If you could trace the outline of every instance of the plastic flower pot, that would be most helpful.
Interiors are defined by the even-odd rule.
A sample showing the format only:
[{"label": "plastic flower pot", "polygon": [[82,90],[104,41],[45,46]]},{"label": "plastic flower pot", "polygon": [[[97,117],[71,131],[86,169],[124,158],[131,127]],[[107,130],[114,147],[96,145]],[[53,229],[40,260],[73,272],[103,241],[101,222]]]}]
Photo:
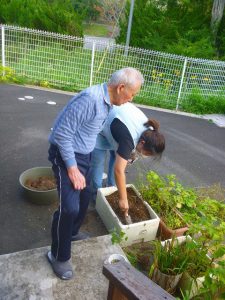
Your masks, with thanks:
[{"label": "plastic flower pot", "polygon": [[157,235],[162,239],[160,240],[166,240],[172,238],[172,236],[174,236],[178,237],[183,236],[188,229],[188,227],[186,226],[181,228],[175,229],[174,230],[170,228],[160,219],[160,221]]},{"label": "plastic flower pot", "polygon": [[45,176],[54,178],[54,175],[52,170],[51,167],[35,167],[25,171],[21,174],[19,178],[19,182],[23,190],[24,195],[26,199],[35,204],[42,205],[48,205],[53,203],[57,201],[58,197],[57,188],[52,189],[48,190],[36,190],[26,186],[25,184],[27,180],[36,180],[40,177]]},{"label": "plastic flower pot", "polygon": [[205,279],[205,277],[204,276],[194,279],[186,272],[184,272],[178,285],[180,290],[184,293],[188,293],[189,297],[191,298],[195,296],[198,292],[199,290],[202,286]]},{"label": "plastic flower pot", "polygon": [[[153,272],[151,276],[152,281],[153,281],[163,288],[163,289],[172,294],[174,293],[179,282],[183,274],[183,271],[177,274],[167,274],[162,272],[158,267],[159,266],[155,266],[153,270]],[[192,238],[190,236],[184,237],[186,236],[181,236],[176,238],[178,245],[179,245],[185,242],[187,237],[188,240]],[[164,247],[169,241],[171,244],[172,240],[172,239],[167,239],[169,240],[162,241],[161,244]],[[164,256],[164,260],[166,258],[167,260],[166,256]],[[178,269],[181,266],[177,266]]]},{"label": "plastic flower pot", "polygon": [[180,281],[181,278],[183,273],[175,275],[168,275],[163,273],[157,268],[155,268],[153,272],[152,278],[151,279],[165,290],[170,293],[172,294],[175,291],[179,281]]},{"label": "plastic flower pot", "polygon": [[[197,295],[200,289],[203,285],[204,279],[205,281],[205,276],[200,276],[194,279],[188,272],[187,270],[186,272],[184,272],[180,281],[179,282],[178,286],[180,290],[184,293],[186,293],[189,295],[190,299]],[[206,260],[207,258],[210,263],[211,259],[210,256],[206,254]],[[212,267],[216,268],[216,263],[212,262]]]}]

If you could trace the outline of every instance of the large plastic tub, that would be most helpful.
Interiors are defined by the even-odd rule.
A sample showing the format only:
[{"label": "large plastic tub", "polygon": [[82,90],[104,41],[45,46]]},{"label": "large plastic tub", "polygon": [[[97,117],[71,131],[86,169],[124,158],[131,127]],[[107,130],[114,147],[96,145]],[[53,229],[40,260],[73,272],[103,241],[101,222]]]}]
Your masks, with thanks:
[{"label": "large plastic tub", "polygon": [[[150,241],[155,239],[159,224],[160,219],[154,211],[147,202],[143,201],[147,208],[150,214],[151,219],[144,221],[127,225],[122,224],[119,219],[116,215],[106,199],[106,195],[107,196],[117,191],[117,187],[107,187],[98,189],[96,204],[96,209],[107,229],[110,232],[116,229],[118,231],[123,231],[128,240],[122,240],[121,245],[123,246],[127,246],[135,243],[142,242]],[[126,187],[131,187],[140,198],[141,198],[140,194],[132,184],[127,184]]]},{"label": "large plastic tub", "polygon": [[25,184],[27,179],[35,180],[39,178],[41,176],[48,176],[54,178],[54,175],[52,170],[51,167],[33,167],[35,168],[28,169],[21,174],[19,178],[19,180],[20,184],[23,189],[24,195],[29,201],[35,204],[42,205],[48,205],[58,201],[58,195],[57,190],[56,188],[49,190],[42,191],[40,190],[35,190],[28,187]]}]

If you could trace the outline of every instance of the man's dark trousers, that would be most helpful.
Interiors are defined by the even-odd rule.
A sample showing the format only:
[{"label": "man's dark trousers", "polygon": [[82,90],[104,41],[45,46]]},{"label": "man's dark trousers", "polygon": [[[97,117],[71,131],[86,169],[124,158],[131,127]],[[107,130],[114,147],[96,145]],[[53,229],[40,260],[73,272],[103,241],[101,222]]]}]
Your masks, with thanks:
[{"label": "man's dark trousers", "polygon": [[57,147],[53,145],[50,145],[49,152],[49,159],[52,163],[52,168],[56,178],[59,198],[59,209],[53,214],[52,229],[52,243],[51,250],[54,257],[60,261],[65,261],[71,258],[71,236],[77,234],[84,219],[88,208],[89,200],[91,199],[90,186],[91,173],[90,168],[91,158],[91,154],[83,154],[75,153],[78,168],[85,178],[86,180],[86,188],[82,190],[75,190],[68,176],[67,170]]}]

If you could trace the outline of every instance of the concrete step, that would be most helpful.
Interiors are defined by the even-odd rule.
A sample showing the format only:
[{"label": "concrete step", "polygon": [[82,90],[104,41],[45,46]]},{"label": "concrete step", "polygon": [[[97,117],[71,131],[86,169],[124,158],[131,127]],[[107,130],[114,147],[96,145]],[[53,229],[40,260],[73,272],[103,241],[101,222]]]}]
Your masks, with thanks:
[{"label": "concrete step", "polygon": [[107,299],[108,281],[102,273],[103,262],[112,254],[115,253],[124,254],[119,245],[112,245],[111,240],[111,235],[106,235],[72,243],[72,261],[75,275],[73,279],[69,281],[63,281],[56,277],[52,269],[45,256],[50,247],[45,247],[8,254],[0,255],[0,300],[10,300],[15,299],[28,300],[61,300],[65,299],[70,300],[100,300]]}]

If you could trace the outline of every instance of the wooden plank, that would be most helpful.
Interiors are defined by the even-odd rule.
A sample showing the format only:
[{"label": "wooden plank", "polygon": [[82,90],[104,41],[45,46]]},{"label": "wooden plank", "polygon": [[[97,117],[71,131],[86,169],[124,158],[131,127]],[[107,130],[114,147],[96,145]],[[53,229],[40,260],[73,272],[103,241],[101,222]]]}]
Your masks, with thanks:
[{"label": "wooden plank", "polygon": [[129,300],[122,292],[122,291],[115,286],[110,282],[109,283],[108,295],[107,300]]},{"label": "wooden plank", "polygon": [[[112,297],[107,300],[113,300],[116,298],[113,298],[114,288],[120,289],[121,295],[126,297],[130,300],[174,300],[175,298],[151,280],[128,263],[123,261],[118,262],[113,264],[105,263],[103,267],[103,273],[110,282],[109,289]],[[117,298],[117,300],[121,300],[124,298]]]}]

